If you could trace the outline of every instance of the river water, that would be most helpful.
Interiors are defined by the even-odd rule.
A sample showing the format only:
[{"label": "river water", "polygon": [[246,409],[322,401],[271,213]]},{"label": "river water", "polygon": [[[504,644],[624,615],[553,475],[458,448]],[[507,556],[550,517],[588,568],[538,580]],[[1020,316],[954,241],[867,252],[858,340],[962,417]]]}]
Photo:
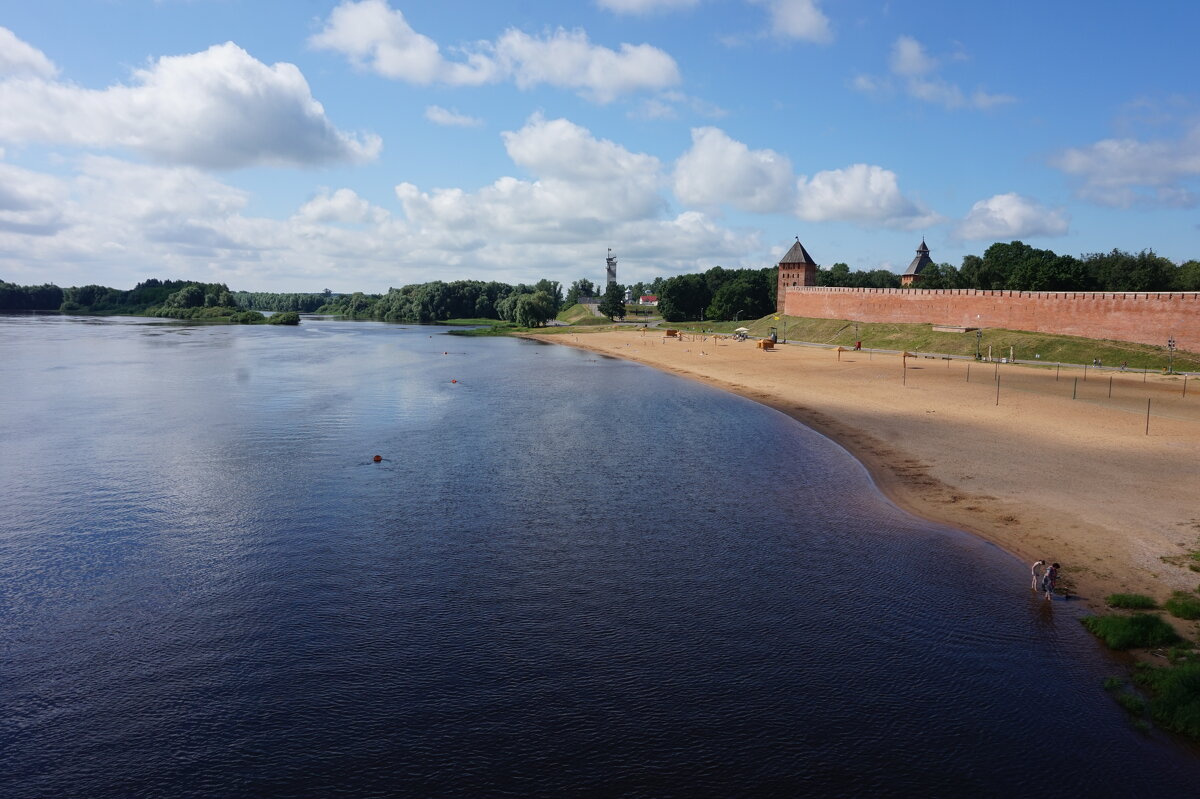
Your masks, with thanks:
[{"label": "river water", "polygon": [[1102,796],[1189,795],[1200,776],[1197,751],[1159,732],[1138,732],[1100,685],[1123,668],[1081,628],[1077,605],[1033,598],[1026,565],[966,534],[911,517],[883,499],[859,464],[837,445],[767,407],[638,365],[526,340],[445,337],[440,329],[306,319],[299,328],[181,325],[158,320],[0,315],[0,794],[6,797],[393,796],[779,796],[816,795],[1011,796],[1020,791]]}]

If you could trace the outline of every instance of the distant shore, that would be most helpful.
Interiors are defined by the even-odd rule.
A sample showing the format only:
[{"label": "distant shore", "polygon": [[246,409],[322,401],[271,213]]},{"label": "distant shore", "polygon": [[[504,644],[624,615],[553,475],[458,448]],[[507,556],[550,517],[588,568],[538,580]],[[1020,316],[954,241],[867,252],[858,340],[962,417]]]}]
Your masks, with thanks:
[{"label": "distant shore", "polygon": [[[1173,590],[1195,590],[1200,576],[1187,568],[1188,553],[1200,550],[1200,472],[1200,384],[1183,397],[1177,380],[1118,373],[1095,375],[1082,393],[1069,377],[1056,382],[1054,371],[1019,366],[937,360],[789,345],[765,353],[750,342],[707,336],[666,339],[660,330],[630,329],[529,337],[632,360],[729,390],[780,410],[841,444],[865,465],[882,491],[895,503],[917,515],[971,532],[1030,562],[1042,558],[1062,563],[1064,580],[1071,593],[1100,610],[1108,593],[1139,592],[1164,601]],[[1146,434],[1146,399],[1151,400],[1150,435]],[[1104,397],[1111,376],[1116,400]],[[998,405],[995,374],[1000,373]],[[974,371],[967,383],[968,363]]]}]

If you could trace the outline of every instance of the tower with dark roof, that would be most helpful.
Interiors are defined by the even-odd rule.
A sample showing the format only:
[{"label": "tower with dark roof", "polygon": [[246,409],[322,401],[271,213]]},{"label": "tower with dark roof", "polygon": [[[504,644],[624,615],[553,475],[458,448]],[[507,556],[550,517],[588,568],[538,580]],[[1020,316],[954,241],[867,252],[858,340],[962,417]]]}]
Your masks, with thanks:
[{"label": "tower with dark roof", "polygon": [[777,312],[782,313],[784,309],[785,292],[788,287],[816,286],[816,276],[817,264],[805,249],[797,237],[795,242],[778,264],[777,293]]},{"label": "tower with dark roof", "polygon": [[930,257],[930,251],[922,237],[921,245],[916,251],[916,256],[901,277],[901,283],[902,287],[916,286],[919,282],[921,274],[925,267],[933,263]]}]

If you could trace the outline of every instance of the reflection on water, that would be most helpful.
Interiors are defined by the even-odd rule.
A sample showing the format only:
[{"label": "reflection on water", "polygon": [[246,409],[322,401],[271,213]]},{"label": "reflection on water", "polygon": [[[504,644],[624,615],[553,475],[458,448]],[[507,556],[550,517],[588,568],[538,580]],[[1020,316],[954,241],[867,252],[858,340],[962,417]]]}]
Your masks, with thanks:
[{"label": "reflection on water", "polygon": [[1200,770],[1195,752],[1163,735],[1138,733],[1099,685],[1120,668],[1080,629],[1076,605],[1041,601],[1029,592],[1027,566],[968,536],[911,518],[882,500],[859,465],[833,444],[764,407],[632,364],[510,339],[449,339],[430,329],[308,320],[298,329],[178,325],[160,321],[0,315],[0,597],[4,683],[0,693],[0,795],[15,796],[610,795],[1004,795],[1059,786],[1071,793],[1124,796],[1191,787]]}]

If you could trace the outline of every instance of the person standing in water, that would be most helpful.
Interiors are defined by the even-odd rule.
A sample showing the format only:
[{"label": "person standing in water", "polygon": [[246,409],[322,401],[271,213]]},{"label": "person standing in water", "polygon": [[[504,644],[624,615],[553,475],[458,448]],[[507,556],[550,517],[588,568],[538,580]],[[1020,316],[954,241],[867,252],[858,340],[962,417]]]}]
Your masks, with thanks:
[{"label": "person standing in water", "polygon": [[1058,571],[1061,566],[1057,563],[1052,563],[1046,570],[1042,578],[1042,586],[1046,600],[1051,600],[1054,593]]},{"label": "person standing in water", "polygon": [[1040,589],[1042,575],[1039,574],[1039,567],[1042,567],[1046,565],[1046,560],[1038,560],[1032,564],[1031,571],[1032,583],[1030,589],[1036,592]]}]

